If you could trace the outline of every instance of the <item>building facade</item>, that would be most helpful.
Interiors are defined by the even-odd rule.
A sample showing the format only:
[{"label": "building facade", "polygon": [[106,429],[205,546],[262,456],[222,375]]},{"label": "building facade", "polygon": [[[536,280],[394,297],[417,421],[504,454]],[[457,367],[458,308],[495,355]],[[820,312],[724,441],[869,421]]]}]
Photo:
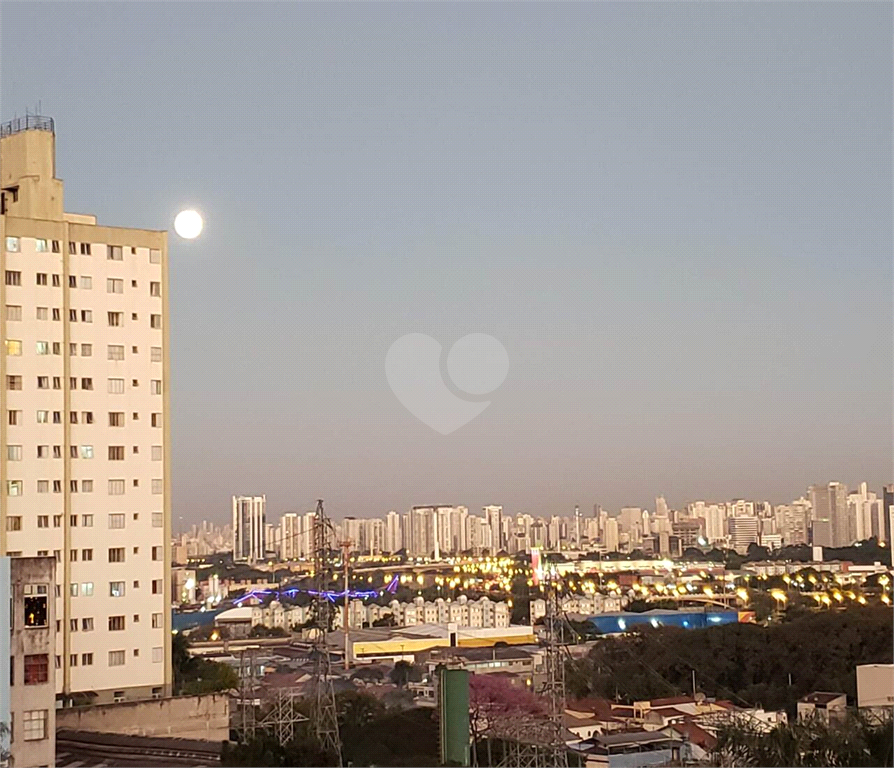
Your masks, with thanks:
[{"label": "building facade", "polygon": [[56,689],[64,703],[87,691],[95,703],[170,693],[170,491],[168,361],[167,232],[99,226],[94,216],[64,213],[62,181],[55,177],[55,137],[52,119],[30,116],[0,126],[0,172],[2,191],[0,234],[3,353],[0,357],[0,433],[3,486],[0,501],[0,553],[16,557],[53,556],[57,563],[53,588],[60,626],[55,647]]},{"label": "building facade", "polygon": [[257,562],[264,559],[266,554],[266,496],[233,496],[232,504],[233,558],[239,561]]}]

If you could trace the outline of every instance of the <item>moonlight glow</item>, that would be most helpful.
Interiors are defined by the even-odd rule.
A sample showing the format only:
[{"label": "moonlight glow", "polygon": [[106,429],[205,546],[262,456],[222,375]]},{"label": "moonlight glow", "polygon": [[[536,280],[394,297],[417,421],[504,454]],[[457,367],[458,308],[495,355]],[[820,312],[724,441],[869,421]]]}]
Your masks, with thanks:
[{"label": "moonlight glow", "polygon": [[185,239],[194,239],[201,233],[203,226],[203,221],[199,213],[194,210],[184,210],[177,215],[174,221],[174,228],[176,233],[181,237]]}]

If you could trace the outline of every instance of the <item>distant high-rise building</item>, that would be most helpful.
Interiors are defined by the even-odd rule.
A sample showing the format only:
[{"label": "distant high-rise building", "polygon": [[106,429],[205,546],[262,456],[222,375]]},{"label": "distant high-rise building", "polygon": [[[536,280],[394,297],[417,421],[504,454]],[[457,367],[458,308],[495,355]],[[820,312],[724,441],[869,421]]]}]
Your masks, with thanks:
[{"label": "distant high-rise building", "polygon": [[746,554],[749,544],[759,542],[759,519],[755,516],[733,516],[728,519],[730,541],[731,547],[741,554]]},{"label": "distant high-rise building", "polygon": [[850,526],[848,521],[847,486],[837,482],[832,482],[825,485],[817,485],[809,487],[812,510],[812,544],[816,546],[837,547],[846,546],[852,542],[850,535]]},{"label": "distant high-rise building", "polygon": [[233,556],[235,560],[254,562],[264,559],[266,551],[266,496],[233,496],[232,502]]},{"label": "distant high-rise building", "polygon": [[882,499],[883,503],[883,509],[882,514],[883,526],[879,533],[879,538],[888,544],[892,544],[892,528],[894,528],[894,484],[889,484],[884,486]]},{"label": "distant high-rise building", "polygon": [[301,518],[297,513],[291,512],[283,515],[281,519],[279,528],[280,558],[283,560],[295,560],[300,558],[302,554]]},{"label": "distant high-rise building", "polygon": [[395,511],[389,511],[385,518],[385,535],[384,548],[386,552],[393,554],[401,550],[404,546],[403,542],[401,520],[400,514]]},{"label": "distant high-rise building", "polygon": [[483,513],[491,532],[491,547],[494,553],[498,552],[504,548],[502,517],[502,506],[497,505],[483,506]]}]

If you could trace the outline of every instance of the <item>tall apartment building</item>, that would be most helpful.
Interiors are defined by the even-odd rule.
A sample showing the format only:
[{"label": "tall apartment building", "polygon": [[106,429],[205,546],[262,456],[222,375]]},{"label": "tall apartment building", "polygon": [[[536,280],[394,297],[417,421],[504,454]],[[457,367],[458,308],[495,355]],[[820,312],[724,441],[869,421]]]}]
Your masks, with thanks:
[{"label": "tall apartment building", "polygon": [[0,553],[15,557],[54,556],[57,562],[53,591],[57,599],[56,690],[65,704],[87,693],[93,703],[166,695],[171,691],[170,616],[170,485],[168,379],[167,232],[100,226],[94,216],[63,212],[63,183],[55,175],[55,133],[52,119],[30,116],[0,126],[0,256],[3,353],[0,357],[0,437],[3,486],[0,501]]},{"label": "tall apartment building", "polygon": [[728,520],[730,544],[738,553],[743,554],[747,553],[749,544],[759,542],[759,519],[754,516],[743,515],[741,516],[732,516]]},{"label": "tall apartment building", "polygon": [[232,496],[233,556],[235,560],[254,562],[264,559],[266,554],[266,496]]},{"label": "tall apartment building", "polygon": [[838,547],[845,546],[852,543],[848,514],[847,498],[848,490],[847,486],[837,482],[832,482],[825,485],[819,485],[811,486],[809,490],[812,509],[812,538],[811,543],[815,546]]}]

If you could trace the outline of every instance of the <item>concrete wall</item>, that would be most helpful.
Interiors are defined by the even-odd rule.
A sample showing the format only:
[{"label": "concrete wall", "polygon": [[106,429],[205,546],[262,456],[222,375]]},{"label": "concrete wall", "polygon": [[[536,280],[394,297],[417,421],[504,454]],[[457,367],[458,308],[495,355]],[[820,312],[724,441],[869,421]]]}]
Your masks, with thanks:
[{"label": "concrete wall", "polygon": [[56,728],[61,729],[135,735],[150,737],[170,737],[212,741],[223,741],[229,739],[230,701],[228,695],[213,694],[201,696],[181,697],[56,710]]}]

